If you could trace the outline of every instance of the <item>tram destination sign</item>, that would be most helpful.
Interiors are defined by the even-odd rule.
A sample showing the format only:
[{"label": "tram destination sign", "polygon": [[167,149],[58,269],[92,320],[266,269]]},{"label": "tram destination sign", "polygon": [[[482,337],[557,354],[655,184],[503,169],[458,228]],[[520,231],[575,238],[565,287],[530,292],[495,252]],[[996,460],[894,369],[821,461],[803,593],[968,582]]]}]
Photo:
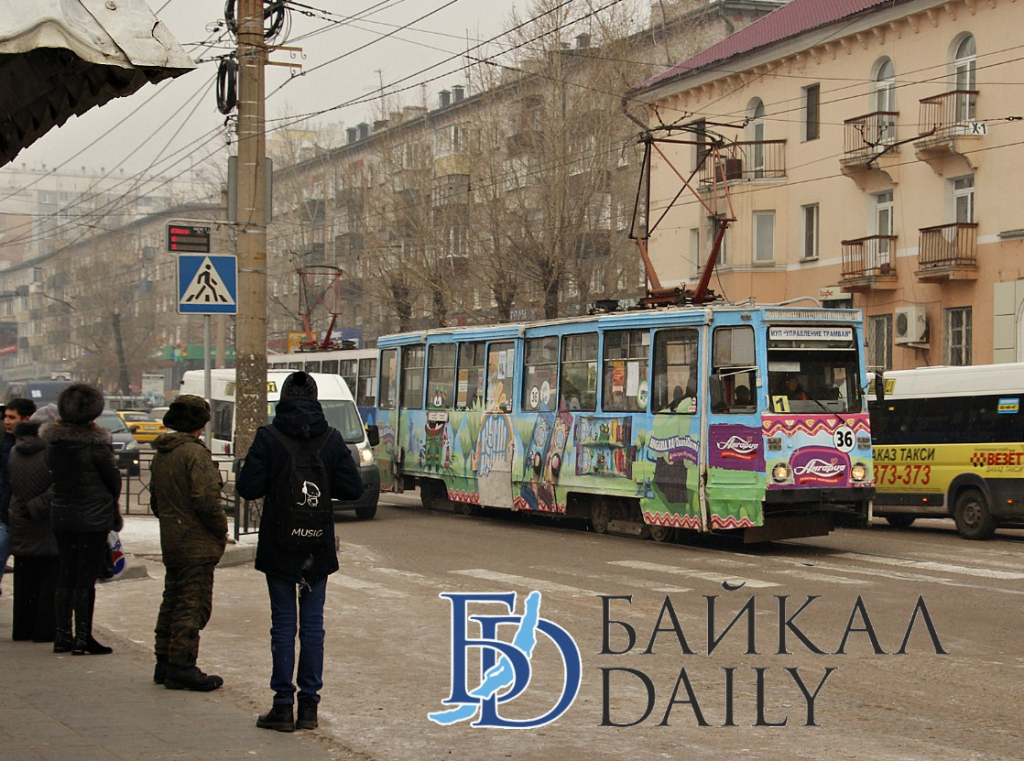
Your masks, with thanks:
[{"label": "tram destination sign", "polygon": [[198,225],[188,224],[168,223],[167,228],[167,250],[171,252],[184,253],[211,253],[211,227]]}]

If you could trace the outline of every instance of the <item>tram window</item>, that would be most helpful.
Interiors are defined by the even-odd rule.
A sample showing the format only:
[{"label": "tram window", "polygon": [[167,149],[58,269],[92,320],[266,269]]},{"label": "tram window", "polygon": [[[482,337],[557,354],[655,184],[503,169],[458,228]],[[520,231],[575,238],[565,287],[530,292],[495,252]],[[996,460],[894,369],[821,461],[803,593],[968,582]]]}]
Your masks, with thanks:
[{"label": "tram window", "polygon": [[425,350],[425,346],[403,346],[401,381],[401,395],[400,404],[403,409],[422,409],[423,405]]},{"label": "tram window", "polygon": [[354,359],[340,360],[338,374],[342,376],[350,390],[354,394],[356,389],[358,361]]},{"label": "tram window", "polygon": [[[356,396],[356,403],[358,407],[371,407],[375,406],[376,398],[376,359],[371,358],[359,360],[358,390],[352,389]],[[325,361],[325,365],[330,364]]]},{"label": "tram window", "polygon": [[646,330],[606,331],[604,338],[603,388],[602,409],[610,411],[645,411],[647,402],[646,394],[650,345],[650,333]]},{"label": "tram window", "polygon": [[657,331],[655,335],[653,359],[654,363],[653,375],[654,389],[651,401],[653,410],[659,413],[692,413],[695,409],[693,405],[698,389],[698,330],[693,327]]},{"label": "tram window", "polygon": [[483,401],[483,393],[486,350],[486,345],[483,341],[460,344],[458,352],[458,380],[455,405],[456,409],[481,408]]},{"label": "tram window", "polygon": [[338,360],[329,360],[322,363],[322,372],[329,374],[338,374]]},{"label": "tram window", "polygon": [[562,347],[560,383],[560,400],[569,410],[595,411],[597,396],[598,336],[596,332],[584,334],[563,336]]},{"label": "tram window", "polygon": [[554,410],[554,394],[556,393],[559,350],[558,337],[548,336],[539,338],[527,339],[524,345],[524,375],[522,408],[527,411]]},{"label": "tram window", "polygon": [[427,378],[427,409],[436,409],[451,408],[454,400],[455,390],[455,370],[456,344],[435,344],[430,347]]},{"label": "tram window", "polygon": [[515,364],[515,352],[514,343],[510,341],[491,344],[488,351],[487,372],[487,406],[489,410],[497,405],[504,411],[510,411],[512,406],[511,399],[514,386]]},{"label": "tram window", "polygon": [[308,373],[321,373],[321,363],[318,361],[313,361],[307,360],[305,366],[305,371]]},{"label": "tram window", "polygon": [[303,370],[303,362],[291,362],[286,366],[291,370]]},{"label": "tram window", "polygon": [[386,349],[381,352],[380,371],[381,376],[379,385],[380,391],[377,407],[381,409],[394,409],[397,395],[397,349]]},{"label": "tram window", "polygon": [[756,389],[757,373],[752,367],[755,363],[754,332],[751,326],[717,327],[713,333],[712,368],[712,377],[710,382],[711,408],[713,412],[724,414],[748,414],[756,410]]}]

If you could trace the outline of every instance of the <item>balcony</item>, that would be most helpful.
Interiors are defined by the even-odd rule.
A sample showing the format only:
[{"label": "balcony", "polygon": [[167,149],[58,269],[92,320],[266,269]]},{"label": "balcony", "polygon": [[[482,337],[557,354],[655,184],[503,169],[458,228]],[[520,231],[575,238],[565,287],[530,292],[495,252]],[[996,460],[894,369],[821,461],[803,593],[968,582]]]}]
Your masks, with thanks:
[{"label": "balcony", "polygon": [[972,142],[988,133],[986,123],[976,121],[977,90],[956,90],[920,100],[919,117],[919,138],[914,144],[916,154],[919,159],[930,163],[937,169],[936,163],[955,155],[962,155],[962,141]]},{"label": "balcony", "polygon": [[840,160],[842,174],[853,178],[863,173],[880,169],[876,162],[882,155],[897,154],[896,131],[898,112],[880,111],[846,120],[844,124],[844,153]]},{"label": "balcony", "polygon": [[923,282],[935,282],[977,279],[977,223],[953,223],[920,229],[917,279]]},{"label": "balcony", "polygon": [[895,290],[898,284],[894,262],[897,236],[885,235],[875,235],[856,239],[842,241],[842,270],[840,285],[845,292],[862,292]]},{"label": "balcony", "polygon": [[768,140],[766,141],[741,141],[729,144],[721,149],[721,161],[716,164],[710,156],[702,163],[699,175],[699,182],[702,187],[710,187],[725,182],[764,180],[781,180],[786,178],[785,155],[785,140]]}]

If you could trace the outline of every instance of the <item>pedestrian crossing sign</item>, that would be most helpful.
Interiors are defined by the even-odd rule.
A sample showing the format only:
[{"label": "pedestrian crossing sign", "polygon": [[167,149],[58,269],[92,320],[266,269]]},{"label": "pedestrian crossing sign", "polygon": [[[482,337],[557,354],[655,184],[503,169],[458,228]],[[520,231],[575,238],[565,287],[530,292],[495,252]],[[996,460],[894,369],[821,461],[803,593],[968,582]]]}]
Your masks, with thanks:
[{"label": "pedestrian crossing sign", "polygon": [[178,256],[177,280],[179,297],[177,310],[179,314],[237,314],[237,258],[231,255],[183,255]]}]

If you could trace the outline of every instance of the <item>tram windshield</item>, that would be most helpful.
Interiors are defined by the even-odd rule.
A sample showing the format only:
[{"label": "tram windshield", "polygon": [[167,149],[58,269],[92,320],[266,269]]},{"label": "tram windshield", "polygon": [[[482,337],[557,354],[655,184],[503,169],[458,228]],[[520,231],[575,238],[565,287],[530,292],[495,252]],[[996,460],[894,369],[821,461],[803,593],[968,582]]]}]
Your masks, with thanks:
[{"label": "tram windshield", "polygon": [[768,329],[768,379],[772,410],[776,412],[820,413],[824,411],[854,413],[863,411],[862,385],[855,334],[852,328],[843,326],[829,327],[773,326]]}]

